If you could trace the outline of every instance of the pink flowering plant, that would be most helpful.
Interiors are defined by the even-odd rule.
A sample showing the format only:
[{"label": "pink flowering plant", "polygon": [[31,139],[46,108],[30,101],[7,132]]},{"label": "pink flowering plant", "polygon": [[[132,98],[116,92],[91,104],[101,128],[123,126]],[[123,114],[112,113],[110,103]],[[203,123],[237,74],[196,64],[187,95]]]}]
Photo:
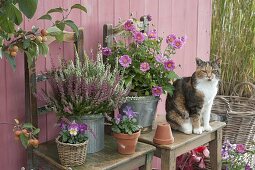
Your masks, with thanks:
[{"label": "pink flowering plant", "polygon": [[[138,96],[146,96],[150,95],[159,96],[163,93],[167,92],[172,94],[173,90],[173,86],[170,82],[178,77],[175,72],[176,65],[172,57],[176,52],[176,50],[181,49],[185,43],[187,37],[178,37],[174,34],[170,34],[164,39],[158,36],[156,29],[147,30],[147,27],[152,19],[151,16],[142,16],[140,21],[134,18],[125,21],[120,23],[116,28],[116,35],[114,33],[112,46],[103,48],[102,51],[106,61],[110,63],[111,65],[116,66],[122,71],[124,76],[125,82],[127,84],[131,82],[132,86],[131,91],[133,92],[137,92]],[[162,46],[163,42],[166,42],[167,44],[166,48],[162,51]]]},{"label": "pink flowering plant", "polygon": [[242,169],[247,170],[251,170],[255,168],[251,166],[253,165],[254,166],[253,162],[253,157],[255,154],[255,148],[254,150],[255,143],[252,144],[252,148],[251,146],[249,150],[246,146],[247,145],[241,144],[231,144],[228,140],[223,143],[222,152],[222,156],[223,164],[226,170],[240,170]]},{"label": "pink flowering plant", "polygon": [[115,115],[115,117],[113,118],[106,116],[106,117],[108,120],[112,125],[112,131],[115,133],[122,133],[131,135],[132,134],[139,131],[142,128],[139,124],[138,126],[138,122],[136,118],[136,117],[138,113],[133,111],[131,107],[130,106],[126,106],[123,110],[124,114],[123,115],[119,114]]}]

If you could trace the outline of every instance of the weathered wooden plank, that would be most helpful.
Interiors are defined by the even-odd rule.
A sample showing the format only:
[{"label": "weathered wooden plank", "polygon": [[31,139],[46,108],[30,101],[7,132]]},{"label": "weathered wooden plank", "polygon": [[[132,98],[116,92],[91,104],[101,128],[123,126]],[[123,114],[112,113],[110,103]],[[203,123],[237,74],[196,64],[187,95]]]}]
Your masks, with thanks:
[{"label": "weathered wooden plank", "polygon": [[221,157],[222,141],[222,129],[220,129],[216,131],[216,139],[212,141],[209,144],[210,156],[211,160],[210,158],[211,166],[212,170],[217,170],[221,169],[222,161],[221,163],[222,157]]}]

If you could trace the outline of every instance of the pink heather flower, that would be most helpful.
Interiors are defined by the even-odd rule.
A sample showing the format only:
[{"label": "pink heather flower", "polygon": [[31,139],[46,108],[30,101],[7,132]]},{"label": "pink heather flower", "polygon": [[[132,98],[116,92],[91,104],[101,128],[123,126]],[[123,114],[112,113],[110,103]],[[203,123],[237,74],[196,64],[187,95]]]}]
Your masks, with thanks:
[{"label": "pink heather flower", "polygon": [[64,107],[63,111],[67,113],[72,114],[71,108],[69,106],[65,106],[67,107]]},{"label": "pink heather flower", "polygon": [[149,39],[156,39],[157,37],[157,33],[155,29],[153,30],[148,32],[147,34]]},{"label": "pink heather flower", "polygon": [[237,144],[236,147],[236,152],[241,153],[242,153],[242,154],[246,152],[246,148],[245,145],[241,144]]},{"label": "pink heather flower", "polygon": [[160,96],[163,92],[163,91],[162,87],[158,86],[156,86],[152,88],[152,92],[153,96]]},{"label": "pink heather flower", "polygon": [[176,38],[176,35],[175,34],[171,34],[167,36],[166,41],[167,44],[172,45],[172,44]]},{"label": "pink heather flower", "polygon": [[140,70],[143,72],[145,72],[149,70],[150,68],[150,67],[149,63],[145,62],[144,62],[140,64]]},{"label": "pink heather flower", "polygon": [[124,24],[124,29],[127,31],[131,31],[135,30],[135,24],[134,26],[133,21],[134,20],[131,19],[127,20]]},{"label": "pink heather flower", "polygon": [[176,49],[179,49],[183,46],[184,42],[183,41],[179,39],[175,39],[173,43],[172,42],[172,46]]},{"label": "pink heather flower", "polygon": [[132,59],[127,55],[124,55],[120,57],[119,62],[121,65],[122,66],[125,68],[130,67],[128,66],[132,63]]},{"label": "pink heather flower", "polygon": [[165,62],[164,63],[164,68],[169,71],[173,71],[175,68],[175,64],[173,60],[169,60]]},{"label": "pink heather flower", "polygon": [[102,50],[102,54],[105,56],[110,56],[112,53],[111,49],[107,47],[103,47]]},{"label": "pink heather flower", "polygon": [[134,32],[133,34],[134,38],[137,43],[142,43],[145,39],[145,37],[143,33],[136,31],[138,32]]},{"label": "pink heather flower", "polygon": [[163,63],[167,61],[167,58],[161,54],[157,54],[159,55],[155,56],[155,60],[160,63]]}]

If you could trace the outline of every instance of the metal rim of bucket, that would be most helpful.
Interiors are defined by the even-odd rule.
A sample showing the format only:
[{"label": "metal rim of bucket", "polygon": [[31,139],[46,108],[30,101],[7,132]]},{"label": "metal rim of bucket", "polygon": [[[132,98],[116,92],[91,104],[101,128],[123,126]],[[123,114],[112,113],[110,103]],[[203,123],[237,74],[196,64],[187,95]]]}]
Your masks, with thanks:
[{"label": "metal rim of bucket", "polygon": [[160,98],[157,96],[138,96],[140,97],[134,96],[136,97],[126,97],[126,101],[129,102],[135,102],[133,101],[137,102],[142,101],[140,102],[145,102],[158,101]]}]

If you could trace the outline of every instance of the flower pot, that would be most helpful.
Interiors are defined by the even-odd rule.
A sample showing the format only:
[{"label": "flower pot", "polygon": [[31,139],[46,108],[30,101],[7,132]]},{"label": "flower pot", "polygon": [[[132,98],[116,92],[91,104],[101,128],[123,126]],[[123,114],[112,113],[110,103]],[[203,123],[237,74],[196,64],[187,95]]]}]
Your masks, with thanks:
[{"label": "flower pot", "polygon": [[153,142],[160,145],[168,145],[173,143],[174,141],[174,137],[173,137],[171,129],[170,124],[166,123],[161,123],[163,124],[158,124],[157,127],[154,138],[153,137]]},{"label": "flower pot", "polygon": [[138,139],[138,138],[140,135],[140,131],[137,132],[132,134],[132,135],[121,133],[113,133],[114,138],[116,138],[117,142],[117,149],[119,153],[126,155],[135,153],[136,146]]},{"label": "flower pot", "polygon": [[138,113],[137,120],[138,120],[138,124],[144,128],[140,131],[143,133],[146,133],[151,131],[153,122],[155,119],[156,111],[159,99],[159,97],[149,96],[144,96],[142,97],[127,97],[127,101],[123,104],[122,105],[120,109],[120,114],[123,114],[123,110],[127,105],[132,107],[133,111]]},{"label": "flower pot", "polygon": [[61,137],[57,137],[56,140],[58,153],[61,164],[65,166],[76,166],[84,164],[86,157],[87,148],[88,144],[88,140],[82,143],[78,144],[72,144],[60,142],[59,139]]}]

